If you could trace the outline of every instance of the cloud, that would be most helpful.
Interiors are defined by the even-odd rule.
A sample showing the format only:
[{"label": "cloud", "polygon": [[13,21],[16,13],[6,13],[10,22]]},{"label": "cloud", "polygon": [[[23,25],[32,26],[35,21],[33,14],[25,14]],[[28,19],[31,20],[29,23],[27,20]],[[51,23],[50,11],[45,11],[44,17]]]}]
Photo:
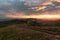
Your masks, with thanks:
[{"label": "cloud", "polygon": [[46,2],[39,6],[31,8],[32,9],[36,11],[37,9],[37,12],[41,12],[39,13],[48,11],[51,12],[55,12],[60,11],[60,3],[56,1],[53,2],[49,3],[51,2],[47,2],[50,4],[47,4]]},{"label": "cloud", "polygon": [[[52,12],[53,15],[53,11],[55,14],[56,12],[60,13],[59,10],[60,12],[60,4],[59,0],[53,1],[49,0],[45,1],[47,0],[36,0],[38,1],[34,0],[23,0],[25,1],[19,0],[0,0],[0,17],[2,18],[7,15],[10,14],[15,14],[16,15],[17,14],[22,15],[20,14],[28,15],[37,14],[41,14],[47,12]],[[1,17],[1,15],[2,15],[2,16]]]},{"label": "cloud", "polygon": [[54,1],[60,2],[60,0],[56,0]]}]

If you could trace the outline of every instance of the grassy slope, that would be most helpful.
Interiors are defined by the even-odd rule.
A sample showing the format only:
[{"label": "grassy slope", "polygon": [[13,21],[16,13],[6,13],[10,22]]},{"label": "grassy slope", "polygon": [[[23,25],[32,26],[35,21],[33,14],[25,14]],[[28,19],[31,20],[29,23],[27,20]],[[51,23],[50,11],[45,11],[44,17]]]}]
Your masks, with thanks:
[{"label": "grassy slope", "polygon": [[1,28],[0,31],[0,40],[45,40],[47,38],[42,38],[45,36],[41,36],[43,35],[39,32],[34,30],[28,29],[22,26],[23,27],[18,26],[20,27],[16,26],[10,26],[12,27]]},{"label": "grassy slope", "polygon": [[[41,30],[43,31],[44,30],[54,29],[50,31],[56,31],[55,33],[60,33],[59,31],[60,31],[60,28],[57,27],[40,27],[40,26],[38,27],[29,26],[25,24],[12,25],[4,28],[0,28],[0,40],[55,40],[55,39],[60,40],[54,37],[53,38],[51,38],[46,35],[50,35],[44,32],[41,32]],[[54,33],[53,34],[54,34]]]},{"label": "grassy slope", "polygon": [[[60,39],[60,27],[56,26],[37,26],[37,24],[34,24],[34,27],[32,24],[34,23],[32,21],[28,21],[26,24],[26,21],[22,20],[24,21],[16,20],[12,20],[14,21],[5,22],[1,23],[0,26],[1,27],[3,28],[0,28],[0,40],[60,40],[59,37]],[[5,27],[4,28],[4,26],[5,26]]]}]

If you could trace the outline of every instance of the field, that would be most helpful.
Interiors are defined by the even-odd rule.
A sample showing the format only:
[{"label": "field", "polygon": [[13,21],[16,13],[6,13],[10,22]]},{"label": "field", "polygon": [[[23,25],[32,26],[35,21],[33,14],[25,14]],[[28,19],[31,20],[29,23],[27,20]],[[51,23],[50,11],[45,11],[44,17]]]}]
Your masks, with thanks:
[{"label": "field", "polygon": [[12,22],[12,24],[10,21],[10,23],[6,25],[6,23],[4,28],[2,24],[2,27],[0,24],[1,29],[0,27],[0,40],[60,40],[60,26],[40,26],[32,25],[28,22],[29,23],[16,23]]}]

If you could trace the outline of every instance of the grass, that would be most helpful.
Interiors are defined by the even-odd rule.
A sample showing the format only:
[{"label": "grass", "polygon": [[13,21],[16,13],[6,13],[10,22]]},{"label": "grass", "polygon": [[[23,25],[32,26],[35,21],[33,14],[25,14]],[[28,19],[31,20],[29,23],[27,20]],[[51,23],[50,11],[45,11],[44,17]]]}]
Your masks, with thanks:
[{"label": "grass", "polygon": [[30,29],[22,28],[15,26],[17,27],[10,27],[6,28],[8,27],[4,28],[1,28],[0,31],[0,40],[43,40],[42,35],[40,33]]},{"label": "grass", "polygon": [[47,30],[56,31],[56,33],[60,33],[59,30],[60,32],[60,27],[55,26],[57,27],[51,26],[53,27],[44,26],[46,27],[42,26],[35,26],[37,27],[33,26],[29,26],[25,24],[20,24],[22,25],[19,24],[17,25],[12,25],[7,27],[1,28],[0,29],[0,40],[53,40],[50,38],[48,38],[44,36],[44,33],[40,33],[40,30]]},{"label": "grass", "polygon": [[[24,21],[21,22],[20,20],[18,21],[15,20],[14,22],[14,20],[12,21],[0,23],[0,40],[60,40],[59,38],[60,38],[59,36],[57,39],[56,36],[53,35],[57,35],[60,36],[60,26],[43,26],[39,25],[36,23],[29,21],[28,22]],[[22,22],[23,22],[23,23],[22,24]]]}]

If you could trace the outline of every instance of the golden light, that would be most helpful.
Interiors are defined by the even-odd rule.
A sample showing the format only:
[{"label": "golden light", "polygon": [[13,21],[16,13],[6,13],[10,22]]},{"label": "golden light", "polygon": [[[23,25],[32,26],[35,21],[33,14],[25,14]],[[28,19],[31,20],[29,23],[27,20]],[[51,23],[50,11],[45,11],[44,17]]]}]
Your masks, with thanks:
[{"label": "golden light", "polygon": [[48,2],[45,2],[41,5],[51,5],[53,3],[50,1],[46,1]]},{"label": "golden light", "polygon": [[17,19],[24,18],[33,18],[45,20],[60,20],[60,14],[41,14],[39,15],[8,15],[5,17],[12,18],[19,18]]},{"label": "golden light", "polygon": [[42,10],[46,8],[46,6],[40,6],[36,7],[33,7],[28,9],[34,9],[32,10],[37,11]]},{"label": "golden light", "polygon": [[56,0],[54,1],[60,2],[60,0]]},{"label": "golden light", "polygon": [[34,11],[38,11],[46,8],[46,6],[42,6],[44,7],[39,7]]}]

